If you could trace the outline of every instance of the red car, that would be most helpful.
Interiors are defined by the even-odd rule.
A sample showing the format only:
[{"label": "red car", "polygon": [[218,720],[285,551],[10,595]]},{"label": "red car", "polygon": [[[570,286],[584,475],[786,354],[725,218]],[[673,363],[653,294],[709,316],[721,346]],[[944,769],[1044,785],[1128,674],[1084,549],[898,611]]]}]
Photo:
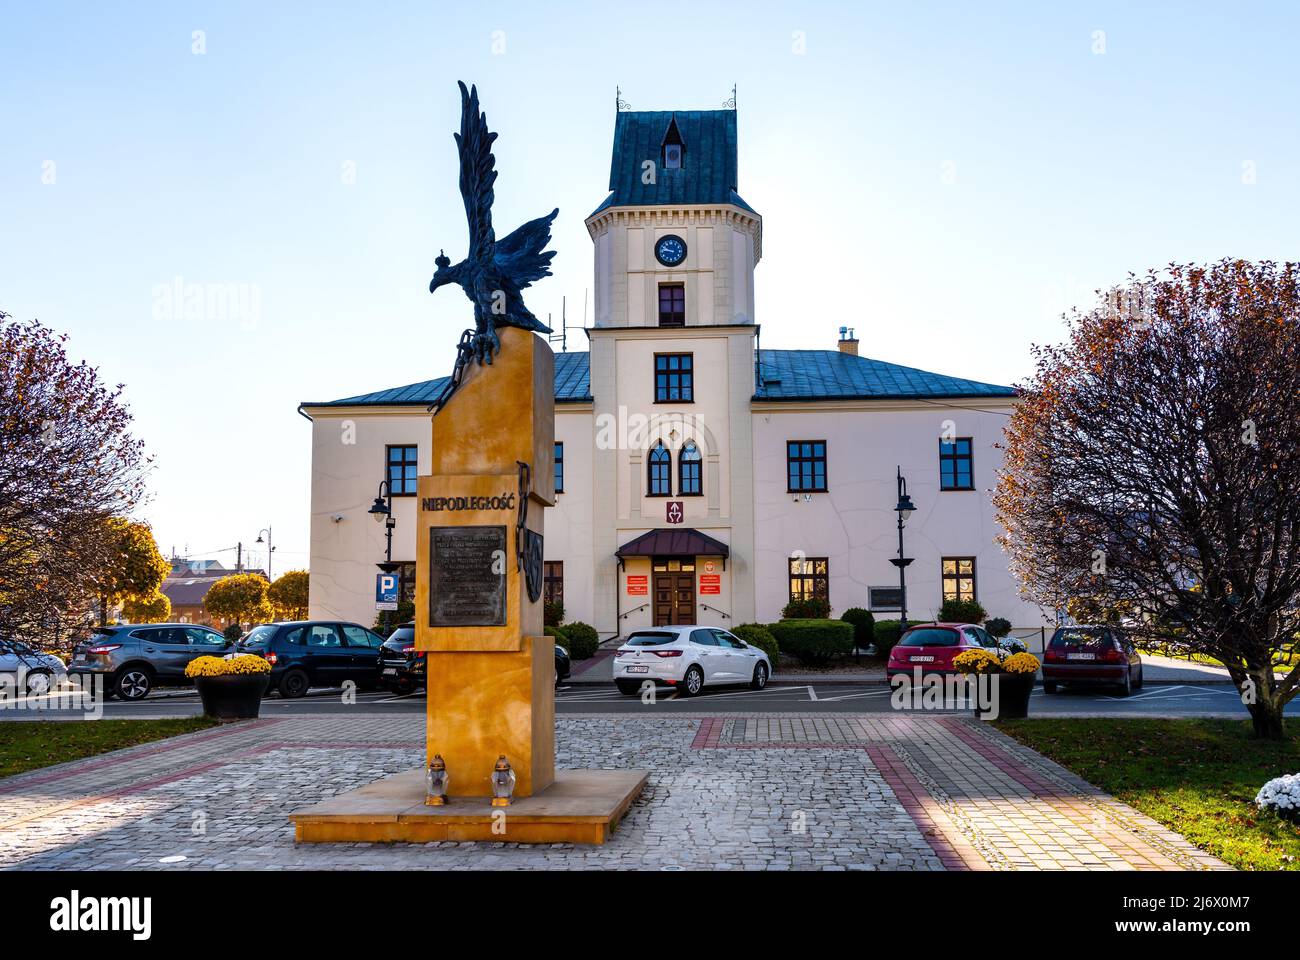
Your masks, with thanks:
[{"label": "red car", "polygon": [[966,623],[936,623],[911,625],[902,635],[897,643],[891,650],[886,670],[887,678],[891,681],[895,676],[904,675],[911,678],[918,667],[923,674],[955,674],[952,663],[956,656],[970,649],[986,648],[998,649],[998,642],[979,625]]},{"label": "red car", "polygon": [[1056,693],[1059,683],[1117,684],[1125,695],[1143,686],[1142,661],[1132,641],[1122,629],[1104,625],[1081,625],[1057,628],[1045,650],[1042,665],[1044,693]]}]

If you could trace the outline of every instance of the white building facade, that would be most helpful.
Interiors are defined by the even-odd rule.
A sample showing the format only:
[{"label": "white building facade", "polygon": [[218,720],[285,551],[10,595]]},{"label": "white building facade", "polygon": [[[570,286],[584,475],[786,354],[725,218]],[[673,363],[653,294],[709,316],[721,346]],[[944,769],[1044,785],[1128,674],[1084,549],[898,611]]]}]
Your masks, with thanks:
[{"label": "white building facade", "polygon": [[[753,276],[762,254],[762,218],[738,195],[735,111],[618,112],[608,197],[586,221],[594,246],[595,311],[586,351],[556,355],[556,506],[546,514],[546,595],[564,605],[566,619],[590,623],[605,637],[663,623],[733,624],[775,621],[792,597],[825,596],[836,615],[851,607],[869,608],[879,619],[899,616],[897,475],[901,473],[916,509],[904,529],[908,619],[932,619],[945,597],[972,598],[1024,631],[1043,625],[1042,612],[1021,600],[1001,549],[989,495],[1001,457],[996,445],[1015,398],[1012,389],[858,357],[858,341],[827,313],[825,350],[761,349]],[[413,596],[416,516],[415,479],[430,463],[429,407],[447,382],[442,378],[335,401],[304,403],[299,410],[313,422],[310,616],[370,622],[375,616],[375,563],[385,558],[384,528],[367,517],[381,482],[388,479],[394,496],[393,560],[401,563],[402,588]]]}]

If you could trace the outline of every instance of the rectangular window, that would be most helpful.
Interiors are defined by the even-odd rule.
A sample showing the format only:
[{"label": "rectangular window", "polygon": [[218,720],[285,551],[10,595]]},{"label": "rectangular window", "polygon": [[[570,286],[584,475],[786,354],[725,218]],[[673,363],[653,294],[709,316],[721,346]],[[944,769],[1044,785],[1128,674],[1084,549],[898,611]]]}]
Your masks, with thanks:
[{"label": "rectangular window", "polygon": [[417,492],[418,462],[418,450],[417,446],[395,445],[387,445],[386,450],[386,475],[392,496],[415,496]]},{"label": "rectangular window", "polygon": [[940,477],[942,490],[973,490],[972,438],[956,438],[951,441],[940,440]]},{"label": "rectangular window", "polygon": [[788,492],[825,492],[827,488],[826,461],[826,441],[788,441],[787,446]]},{"label": "rectangular window", "polygon": [[659,327],[685,327],[685,290],[683,284],[660,284],[659,289]]},{"label": "rectangular window", "polygon": [[655,354],[655,402],[693,402],[693,354]]},{"label": "rectangular window", "polygon": [[416,578],[416,562],[402,562],[398,570],[399,580],[399,601],[403,601],[413,603],[415,598]]},{"label": "rectangular window", "polygon": [[789,592],[791,600],[823,599],[829,600],[828,558],[790,558],[789,563]]},{"label": "rectangular window", "polygon": [[871,611],[897,611],[901,610],[902,593],[900,587],[869,587],[869,607]]},{"label": "rectangular window", "polygon": [[976,600],[975,557],[946,557],[941,560],[942,570],[943,600]]},{"label": "rectangular window", "polygon": [[564,493],[564,446],[563,442],[555,442],[554,447],[554,493]]},{"label": "rectangular window", "polygon": [[563,604],[564,594],[563,561],[544,561],[544,577],[543,581],[545,602]]}]

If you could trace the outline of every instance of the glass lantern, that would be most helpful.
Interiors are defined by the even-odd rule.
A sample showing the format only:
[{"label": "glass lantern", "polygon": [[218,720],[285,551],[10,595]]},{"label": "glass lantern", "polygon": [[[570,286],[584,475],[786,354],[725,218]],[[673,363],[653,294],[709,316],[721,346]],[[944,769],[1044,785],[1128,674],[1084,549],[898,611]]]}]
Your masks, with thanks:
[{"label": "glass lantern", "polygon": [[447,791],[449,779],[445,763],[441,755],[435,755],[429,762],[426,773],[427,793],[425,802],[429,805],[444,805],[447,800]]},{"label": "glass lantern", "polygon": [[517,781],[516,775],[505,756],[501,755],[495,765],[491,780],[493,793],[492,806],[506,806],[511,803],[513,791]]}]

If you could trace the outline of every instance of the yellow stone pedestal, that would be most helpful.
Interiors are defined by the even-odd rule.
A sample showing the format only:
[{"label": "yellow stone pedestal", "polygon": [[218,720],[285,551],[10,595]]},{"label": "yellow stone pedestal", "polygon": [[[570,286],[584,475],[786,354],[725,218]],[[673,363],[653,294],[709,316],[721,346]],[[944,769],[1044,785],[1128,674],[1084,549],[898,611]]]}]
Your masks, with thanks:
[{"label": "yellow stone pedestal", "polygon": [[[416,645],[427,657],[426,763],[437,754],[445,760],[449,783],[446,806],[426,806],[424,770],[397,775],[292,814],[300,842],[488,840],[530,843],[603,842],[645,783],[644,771],[555,771],[554,642],[544,635],[542,602],[529,596],[526,563],[521,566],[519,546],[544,533],[544,509],[554,504],[554,355],[544,340],[526,331],[509,326],[498,330],[502,346],[490,365],[468,367],[457,390],[432,419],[432,475],[418,479]],[[512,805],[491,808],[493,767],[505,755],[517,777]],[[540,590],[540,551],[531,554],[536,585]]]}]

